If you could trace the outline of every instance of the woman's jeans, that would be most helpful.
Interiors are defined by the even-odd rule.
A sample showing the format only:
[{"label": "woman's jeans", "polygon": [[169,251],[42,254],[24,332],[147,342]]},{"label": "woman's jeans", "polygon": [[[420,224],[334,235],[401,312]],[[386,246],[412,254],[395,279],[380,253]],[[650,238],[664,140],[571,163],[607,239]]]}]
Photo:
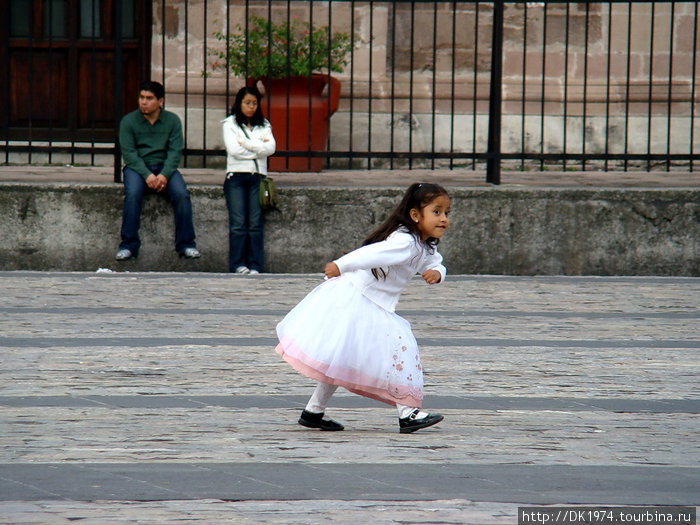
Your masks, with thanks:
[{"label": "woman's jeans", "polygon": [[263,231],[264,215],[259,203],[259,187],[262,175],[254,173],[228,173],[224,185],[224,192],[228,209],[229,223],[229,271],[234,272],[239,266],[245,266],[252,270],[263,271],[264,255],[264,246]]},{"label": "woman's jeans", "polygon": [[[145,193],[156,193],[147,186],[143,177],[131,168],[125,167],[123,171],[124,177],[124,201],[120,249],[129,249],[133,256],[138,256],[140,245],[139,231],[143,200]],[[196,248],[191,199],[182,175],[176,170],[172,175],[162,193],[167,195],[173,207],[175,222],[175,249],[181,255],[186,248]],[[150,168],[155,175],[160,171],[157,167]]]}]

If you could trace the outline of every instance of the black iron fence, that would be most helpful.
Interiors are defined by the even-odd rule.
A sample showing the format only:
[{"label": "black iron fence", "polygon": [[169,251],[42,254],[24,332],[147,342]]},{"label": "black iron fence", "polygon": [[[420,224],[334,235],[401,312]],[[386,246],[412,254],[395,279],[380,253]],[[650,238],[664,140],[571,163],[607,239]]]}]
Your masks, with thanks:
[{"label": "black iron fence", "polygon": [[[8,42],[0,60],[7,63],[7,79],[0,91],[0,153],[4,162],[97,163],[99,154],[120,155],[114,143],[115,116],[135,107],[134,78],[150,76],[166,85],[166,106],[181,115],[186,137],[185,166],[219,167],[224,163],[221,124],[239,86],[255,81],[266,93],[266,109],[279,144],[272,169],[300,171],[320,169],[487,169],[487,181],[499,184],[501,170],[695,170],[700,157],[698,125],[698,6],[696,2],[443,1],[157,0],[150,2],[65,1],[41,3],[45,10],[28,18],[19,6],[33,2],[10,2],[9,16],[0,28],[0,37]],[[62,88],[69,94],[65,112],[52,120],[54,102]],[[48,111],[27,110],[21,103],[22,87],[31,86],[29,106],[45,104]],[[101,107],[105,117],[80,118],[83,105]],[[85,85],[85,99],[70,103],[72,84]],[[64,62],[46,60],[45,54],[64,57],[65,66],[74,68],[53,81]],[[294,76],[304,77],[301,95],[288,94]],[[47,75],[46,64],[50,65],[45,91],[35,80]],[[84,51],[83,59],[69,64],[77,49]],[[302,97],[301,109],[292,109],[294,98]],[[109,90],[112,96],[99,98],[101,90]],[[99,66],[108,59],[111,69]],[[320,93],[310,92],[316,82]]]}]

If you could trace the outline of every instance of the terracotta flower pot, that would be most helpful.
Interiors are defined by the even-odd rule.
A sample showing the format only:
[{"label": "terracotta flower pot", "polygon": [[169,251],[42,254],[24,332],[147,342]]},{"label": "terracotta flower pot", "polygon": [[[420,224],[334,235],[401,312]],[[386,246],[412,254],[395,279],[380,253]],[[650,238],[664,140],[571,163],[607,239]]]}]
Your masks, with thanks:
[{"label": "terracotta flower pot", "polygon": [[[314,74],[310,77],[291,77],[279,79],[262,78],[248,81],[254,83],[261,81],[265,89],[265,96],[262,101],[263,112],[271,123],[278,151],[303,152],[326,152],[330,117],[338,109],[340,96],[340,82],[336,79],[323,74]],[[318,172],[322,170],[324,158],[307,156],[293,157],[278,157],[273,155],[268,162],[269,171],[296,172]]]}]

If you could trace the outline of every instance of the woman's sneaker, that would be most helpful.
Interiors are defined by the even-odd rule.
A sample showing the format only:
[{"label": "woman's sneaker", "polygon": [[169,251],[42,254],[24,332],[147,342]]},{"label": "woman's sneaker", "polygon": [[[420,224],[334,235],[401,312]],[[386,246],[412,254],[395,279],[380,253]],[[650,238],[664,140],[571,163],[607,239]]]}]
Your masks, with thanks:
[{"label": "woman's sneaker", "polygon": [[400,433],[411,433],[421,429],[426,428],[441,422],[444,418],[444,416],[440,414],[431,414],[429,413],[422,417],[418,418],[420,410],[416,408],[407,418],[399,418]]},{"label": "woman's sneaker", "polygon": [[129,249],[119,249],[117,253],[116,254],[115,259],[118,261],[125,261],[130,259],[135,258],[135,257]]}]

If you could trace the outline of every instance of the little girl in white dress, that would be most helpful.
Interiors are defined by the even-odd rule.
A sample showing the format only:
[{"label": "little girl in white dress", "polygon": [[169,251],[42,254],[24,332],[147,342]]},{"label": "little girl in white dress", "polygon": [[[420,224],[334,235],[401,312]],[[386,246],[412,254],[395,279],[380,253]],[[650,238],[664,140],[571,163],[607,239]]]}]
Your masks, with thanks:
[{"label": "little girl in white dress", "polygon": [[327,280],[309,293],[277,326],[279,342],[275,350],[297,371],[319,382],[299,421],[302,426],[324,430],[343,430],[343,425],[324,417],[326,405],[339,385],[353,392],[398,407],[400,433],[407,433],[436,424],[442,420],[444,416],[421,411],[423,395],[423,373],[417,344],[409,323],[394,312],[400,295],[412,277],[419,273],[428,284],[444,282],[446,271],[436,246],[449,224],[450,200],[446,190],[437,184],[417,183],[409,187],[402,200],[385,222],[366,239],[362,247],[326,265],[324,270]]}]

